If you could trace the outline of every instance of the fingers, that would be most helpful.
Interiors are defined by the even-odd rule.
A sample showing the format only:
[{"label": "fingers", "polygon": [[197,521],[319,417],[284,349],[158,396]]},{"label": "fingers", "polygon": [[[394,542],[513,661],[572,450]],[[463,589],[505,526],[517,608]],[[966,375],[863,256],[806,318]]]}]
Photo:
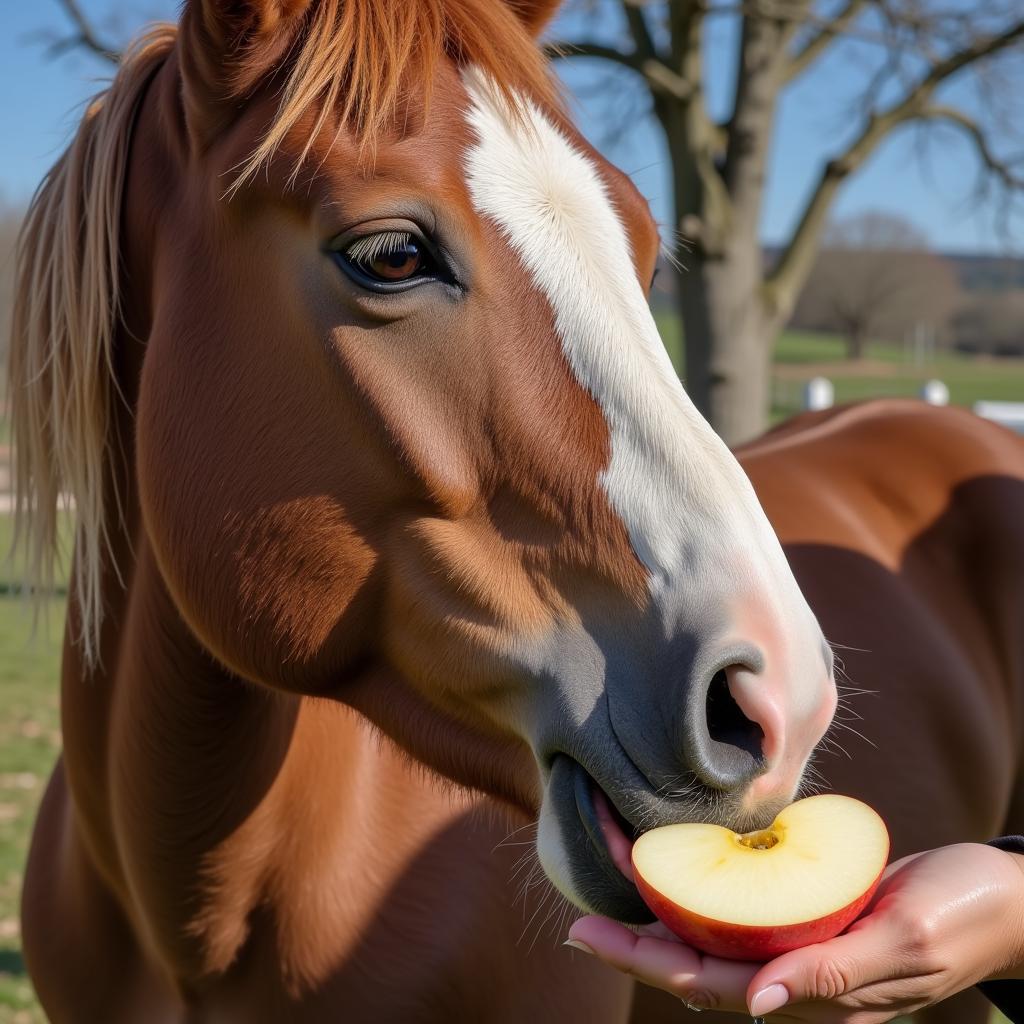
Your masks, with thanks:
[{"label": "fingers", "polygon": [[759,965],[722,960],[701,955],[675,938],[664,938],[654,934],[638,934],[606,918],[585,916],[570,928],[569,942],[586,952],[591,952],[610,965],[642,982],[668,991],[695,1007],[745,1011],[748,986]]},{"label": "fingers", "polygon": [[856,929],[828,941],[798,949],[780,956],[758,970],[751,980],[747,992],[749,1013],[753,1016],[762,1016],[775,1012],[785,1005],[822,1000],[835,1000],[855,990],[893,977],[897,966],[894,962],[894,943],[886,938],[887,926],[867,918]]}]

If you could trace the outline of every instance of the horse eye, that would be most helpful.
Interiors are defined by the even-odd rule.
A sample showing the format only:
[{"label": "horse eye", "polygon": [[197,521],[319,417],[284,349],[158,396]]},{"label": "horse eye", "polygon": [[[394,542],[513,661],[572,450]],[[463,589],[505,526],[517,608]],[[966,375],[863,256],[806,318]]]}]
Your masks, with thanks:
[{"label": "horse eye", "polygon": [[430,257],[423,244],[407,232],[382,232],[360,238],[351,243],[342,253],[349,264],[371,281],[383,283],[404,282],[420,277],[431,276],[434,270]]}]

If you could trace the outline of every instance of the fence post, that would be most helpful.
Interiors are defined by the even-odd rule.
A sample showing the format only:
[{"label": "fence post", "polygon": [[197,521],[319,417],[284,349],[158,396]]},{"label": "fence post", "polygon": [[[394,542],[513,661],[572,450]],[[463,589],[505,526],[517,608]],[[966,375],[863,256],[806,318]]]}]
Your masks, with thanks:
[{"label": "fence post", "polygon": [[818,376],[808,380],[804,387],[804,409],[810,411],[816,411],[830,408],[834,403],[834,388],[832,383],[828,378]]},{"label": "fence post", "polygon": [[930,379],[923,384],[920,391],[920,397],[929,404],[939,406],[944,406],[949,404],[950,395],[948,387],[943,381],[936,379]]}]

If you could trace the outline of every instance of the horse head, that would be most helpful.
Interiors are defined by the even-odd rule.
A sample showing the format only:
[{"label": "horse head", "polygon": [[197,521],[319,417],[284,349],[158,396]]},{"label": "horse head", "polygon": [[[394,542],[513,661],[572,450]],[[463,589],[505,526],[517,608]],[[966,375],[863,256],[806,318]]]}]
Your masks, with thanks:
[{"label": "horse head", "polygon": [[[659,238],[645,199],[572,128],[535,43],[554,6],[542,0],[188,0],[179,32],[139,74],[122,120],[147,103],[124,157],[124,203],[93,255],[126,298],[109,310],[139,342],[136,356],[80,359],[79,373],[110,374],[104,401],[129,396],[138,508],[168,594],[198,643],[236,675],[262,686],[351,704],[424,765],[539,817],[538,855],[550,879],[577,905],[630,921],[647,917],[629,877],[628,846],[635,832],[664,823],[705,818],[740,828],[762,825],[796,794],[808,759],[835,711],[830,652],[741,467],[689,400],[665,353],[647,303]],[[116,458],[108,413],[89,450],[91,468],[64,482],[86,518],[79,534],[78,603],[84,642],[99,629],[103,534],[117,501],[102,460]],[[59,429],[82,385],[16,352],[14,409],[23,437]],[[51,501],[59,490],[25,442],[26,488]]]}]

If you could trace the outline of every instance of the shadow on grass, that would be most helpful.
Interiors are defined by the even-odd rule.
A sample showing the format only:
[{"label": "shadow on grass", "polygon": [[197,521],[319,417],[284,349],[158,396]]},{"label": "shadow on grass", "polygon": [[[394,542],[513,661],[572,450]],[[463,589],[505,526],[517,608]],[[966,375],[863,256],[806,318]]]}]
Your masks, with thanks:
[{"label": "shadow on grass", "polygon": [[26,973],[24,961],[20,951],[12,949],[2,949],[0,952],[0,975],[4,975],[25,976]]},{"label": "shadow on grass", "polygon": [[[25,596],[25,590],[23,586],[4,581],[0,581],[0,596],[12,596],[21,597]],[[67,586],[60,585],[47,592],[47,596],[54,597],[67,597]]]}]

